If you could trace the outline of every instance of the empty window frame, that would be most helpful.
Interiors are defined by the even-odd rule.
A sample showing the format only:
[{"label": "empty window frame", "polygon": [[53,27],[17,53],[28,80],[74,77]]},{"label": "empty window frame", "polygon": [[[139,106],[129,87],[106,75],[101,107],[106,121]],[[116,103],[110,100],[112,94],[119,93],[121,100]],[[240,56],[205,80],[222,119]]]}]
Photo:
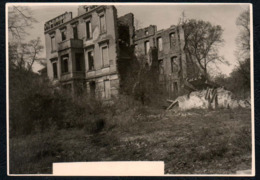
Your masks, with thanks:
[{"label": "empty window frame", "polygon": [[150,47],[150,42],[148,41],[146,41],[144,45],[145,47],[145,54],[147,55],[149,53]]},{"label": "empty window frame", "polygon": [[58,78],[57,66],[57,62],[53,62],[52,64],[53,70],[53,78],[56,79]]},{"label": "empty window frame", "polygon": [[106,46],[101,46],[101,55],[103,67],[108,67],[109,65],[109,56],[108,49],[108,45],[104,45]]},{"label": "empty window frame", "polygon": [[61,65],[62,73],[68,73],[69,72],[68,67],[68,55],[65,55],[61,57]]},{"label": "empty window frame", "polygon": [[91,21],[89,20],[87,21],[86,22],[86,39],[88,39],[92,38],[92,30]]},{"label": "empty window frame", "polygon": [[149,34],[148,30],[145,30],[145,35],[148,35]]},{"label": "empty window frame", "polygon": [[106,24],[105,15],[103,14],[99,16],[100,20],[100,33],[105,33],[106,31]]},{"label": "empty window frame", "polygon": [[91,51],[89,51],[87,52],[88,64],[88,70],[94,70],[94,54],[92,49]]},{"label": "empty window frame", "polygon": [[160,62],[158,62],[159,66],[159,74],[164,74],[163,60],[164,59],[157,60]]},{"label": "empty window frame", "polygon": [[178,70],[177,57],[175,56],[171,58],[171,73],[177,72]]},{"label": "empty window frame", "polygon": [[163,44],[162,39],[163,38],[159,37],[157,39],[157,45],[158,51],[162,51],[163,49]]},{"label": "empty window frame", "polygon": [[169,36],[170,40],[170,47],[174,47],[175,45],[175,33],[173,32],[172,34],[171,32]]}]

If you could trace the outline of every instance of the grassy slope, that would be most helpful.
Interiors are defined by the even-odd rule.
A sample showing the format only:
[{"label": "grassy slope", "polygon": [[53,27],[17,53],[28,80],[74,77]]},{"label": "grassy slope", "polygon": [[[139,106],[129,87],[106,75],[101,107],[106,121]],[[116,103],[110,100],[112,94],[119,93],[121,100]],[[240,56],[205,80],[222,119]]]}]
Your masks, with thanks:
[{"label": "grassy slope", "polygon": [[[52,162],[91,161],[118,161],[143,160],[156,161],[160,160],[165,162],[165,173],[174,174],[202,173],[204,174],[221,173],[234,173],[238,170],[251,169],[251,119],[250,110],[240,109],[236,110],[220,110],[207,112],[203,110],[194,110],[181,113],[168,112],[160,113],[140,112],[136,114],[135,120],[120,126],[105,130],[97,134],[89,134],[83,129],[73,129],[54,131],[44,134],[31,135],[17,138],[10,139],[10,165],[11,173],[52,173]],[[123,115],[121,118],[127,117]]]}]

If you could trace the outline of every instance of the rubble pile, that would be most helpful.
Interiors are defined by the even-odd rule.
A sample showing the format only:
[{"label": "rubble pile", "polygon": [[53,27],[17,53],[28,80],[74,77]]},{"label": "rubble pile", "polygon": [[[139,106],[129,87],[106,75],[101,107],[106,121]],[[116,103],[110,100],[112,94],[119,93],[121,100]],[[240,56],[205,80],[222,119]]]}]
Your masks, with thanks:
[{"label": "rubble pile", "polygon": [[172,103],[171,104],[167,109],[170,109],[174,107],[178,107],[180,110],[199,109],[206,109],[210,108],[214,109],[219,108],[230,108],[232,109],[240,107],[245,108],[250,108],[251,104],[250,105],[250,100],[238,100],[233,98],[233,93],[223,88],[208,88],[204,90],[194,91],[189,94],[177,97],[174,102],[169,100],[167,101]]}]

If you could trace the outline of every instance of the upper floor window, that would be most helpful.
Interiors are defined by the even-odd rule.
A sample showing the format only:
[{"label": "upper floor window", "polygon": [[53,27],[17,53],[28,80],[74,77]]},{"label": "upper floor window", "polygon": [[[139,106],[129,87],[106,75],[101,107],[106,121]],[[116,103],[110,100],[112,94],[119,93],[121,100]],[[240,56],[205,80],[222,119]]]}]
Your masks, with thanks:
[{"label": "upper floor window", "polygon": [[66,38],[66,28],[62,28],[64,29],[61,29],[61,35],[62,41],[66,40],[67,36]]},{"label": "upper floor window", "polygon": [[169,38],[170,36],[170,47],[174,47],[175,45],[175,33],[170,33]]},{"label": "upper floor window", "polygon": [[88,69],[90,70],[94,70],[94,54],[92,49],[91,51],[89,51],[87,52],[88,64]]},{"label": "upper floor window", "polygon": [[56,51],[56,44],[55,35],[52,35],[51,38],[51,51]]},{"label": "upper floor window", "polygon": [[73,27],[73,35],[74,39],[78,39],[78,29],[76,25]]},{"label": "upper floor window", "polygon": [[68,55],[65,55],[61,57],[61,67],[62,73],[65,73],[69,72],[68,67]]},{"label": "upper floor window", "polygon": [[108,45],[103,45],[105,46],[101,46],[101,55],[103,67],[105,67],[109,66],[109,56],[108,49]]},{"label": "upper floor window", "polygon": [[148,30],[145,30],[145,35],[148,35],[149,34]]},{"label": "upper floor window", "polygon": [[100,31],[101,33],[105,33],[106,31],[106,23],[104,14],[100,15],[99,19],[100,17]]},{"label": "upper floor window", "polygon": [[157,47],[159,51],[162,51],[163,50],[163,46],[162,39],[163,38],[159,37],[157,39]]},{"label": "upper floor window", "polygon": [[86,23],[86,39],[90,39],[92,36],[92,31],[91,22],[89,19]]},{"label": "upper floor window", "polygon": [[150,43],[151,42],[147,41],[145,43],[145,54],[147,55],[149,53],[150,47]]}]

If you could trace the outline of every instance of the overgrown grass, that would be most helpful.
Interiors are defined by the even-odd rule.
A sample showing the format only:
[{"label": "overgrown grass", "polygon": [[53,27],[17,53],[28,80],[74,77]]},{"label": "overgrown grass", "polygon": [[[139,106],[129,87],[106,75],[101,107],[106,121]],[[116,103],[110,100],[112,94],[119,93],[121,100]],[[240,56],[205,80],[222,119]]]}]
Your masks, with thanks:
[{"label": "overgrown grass", "polygon": [[97,132],[86,131],[86,128],[78,128],[62,129],[50,132],[39,133],[10,139],[10,164],[11,173],[52,173],[51,166],[53,162],[94,161],[137,161],[142,160],[155,161],[160,160],[165,162],[165,173],[175,174],[198,173],[200,174],[223,173],[227,174],[234,173],[238,170],[251,169],[251,127],[250,110],[245,109],[208,111],[204,110],[193,110],[185,112],[154,112],[151,108],[135,105],[136,109],[131,109],[120,99],[122,110],[120,112],[118,104],[107,106],[105,110],[111,109],[110,113],[104,113],[108,116],[103,116],[106,123],[101,131]]}]

